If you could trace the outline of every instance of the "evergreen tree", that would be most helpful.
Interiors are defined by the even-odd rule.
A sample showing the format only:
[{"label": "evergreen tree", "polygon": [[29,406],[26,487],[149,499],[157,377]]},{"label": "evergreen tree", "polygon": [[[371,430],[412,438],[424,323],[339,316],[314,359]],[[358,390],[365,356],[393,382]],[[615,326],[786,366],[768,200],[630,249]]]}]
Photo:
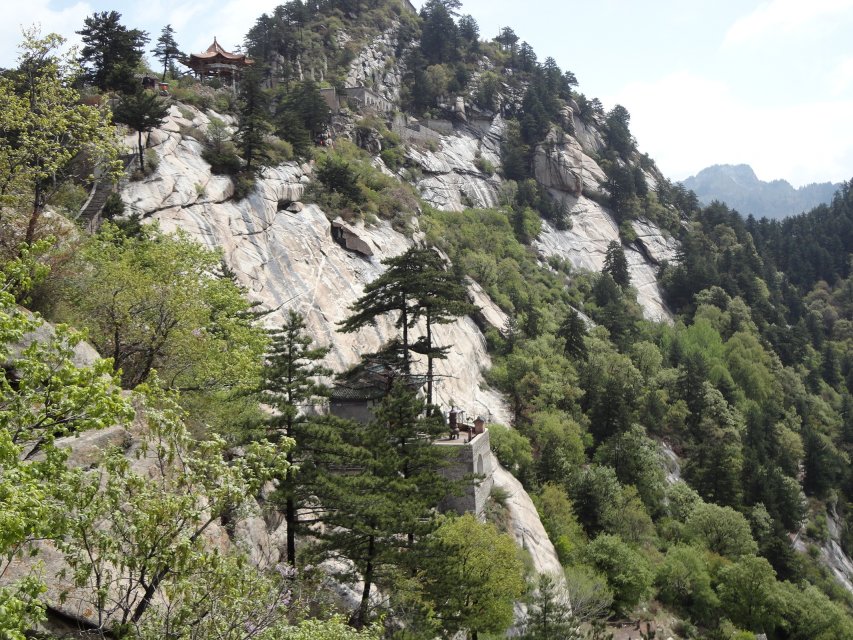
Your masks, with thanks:
[{"label": "evergreen tree", "polygon": [[[320,421],[306,414],[305,409],[320,402],[329,395],[330,389],[317,378],[331,374],[330,370],[320,365],[319,361],[328,353],[328,347],[312,348],[312,340],[305,332],[304,320],[299,314],[291,310],[281,328],[273,334],[273,342],[264,367],[261,400],[276,412],[267,421],[268,436],[272,442],[284,437],[295,439],[296,449],[290,449],[287,454],[288,469],[279,486],[285,505],[284,513],[287,530],[286,553],[287,561],[295,566],[295,543],[297,531],[300,525],[299,511],[304,501],[302,489],[310,481],[312,469],[316,463],[311,454],[328,439],[323,436],[324,426]],[[300,466],[298,476],[294,464],[295,460]]]},{"label": "evergreen tree", "polygon": [[456,485],[442,476],[440,470],[446,464],[445,449],[431,444],[445,429],[441,418],[422,417],[424,406],[402,380],[397,380],[376,410],[375,419],[366,425],[351,424],[341,436],[345,445],[331,456],[327,473],[318,474],[316,485],[320,502],[324,505],[324,531],[321,550],[328,556],[347,558],[363,581],[361,601],[350,622],[359,629],[368,622],[370,595],[375,584],[389,581],[395,572],[409,565],[408,550],[435,528],[434,509],[441,499],[453,493]]},{"label": "evergreen tree", "polygon": [[539,575],[528,605],[527,618],[521,640],[578,640],[582,637],[578,629],[579,623],[572,614],[572,604],[565,589],[561,585],[559,579],[553,575],[545,573]]},{"label": "evergreen tree", "polygon": [[630,275],[626,258],[623,250],[620,244],[616,240],[612,240],[608,245],[605,256],[604,266],[602,272],[608,273],[619,286],[624,288],[630,285]]},{"label": "evergreen tree", "polygon": [[253,68],[245,73],[241,81],[238,97],[238,108],[239,122],[236,134],[236,140],[245,162],[245,170],[250,173],[269,161],[267,135],[271,129],[269,121],[269,99],[262,86],[262,78],[259,70]]},{"label": "evergreen tree", "polygon": [[87,79],[103,91],[115,90],[127,92],[133,90],[137,84],[134,73],[142,61],[144,47],[149,40],[147,33],[137,29],[129,29],[120,23],[121,14],[116,11],[95,13],[84,20],[84,28],[76,33],[80,34],[84,45],[81,51],[81,61],[87,68]]},{"label": "evergreen tree", "polygon": [[162,81],[165,81],[167,72],[169,68],[169,63],[185,55],[180,49],[174,38],[174,31],[170,24],[167,24],[162,30],[155,47],[152,51],[154,57],[163,63],[163,68]]},{"label": "evergreen tree", "polygon": [[113,117],[115,121],[127,125],[138,133],[138,148],[139,168],[144,171],[144,149],[142,136],[161,124],[168,114],[168,105],[154,93],[145,90],[140,86],[133,92],[122,95],[114,111]]},{"label": "evergreen tree", "polygon": [[[352,314],[341,325],[343,332],[352,332],[375,322],[380,315],[395,311],[399,313],[396,325],[402,332],[400,345],[404,375],[411,371],[410,350],[426,355],[428,368],[427,377],[428,382],[427,401],[431,405],[433,392],[433,370],[434,360],[446,357],[446,348],[436,348],[433,342],[432,329],[434,325],[452,322],[455,318],[471,312],[476,308],[468,302],[466,288],[459,277],[452,271],[448,270],[441,256],[432,249],[412,247],[401,255],[383,260],[383,264],[388,268],[381,276],[366,286],[364,293],[351,307]],[[412,345],[409,336],[409,329],[415,326],[421,317],[425,319],[426,327],[424,336]]]},{"label": "evergreen tree", "polygon": [[586,335],[586,325],[576,310],[570,309],[565,319],[558,330],[557,337],[564,339],[564,352],[568,357],[572,357],[576,359],[585,359],[587,351],[584,339]]}]

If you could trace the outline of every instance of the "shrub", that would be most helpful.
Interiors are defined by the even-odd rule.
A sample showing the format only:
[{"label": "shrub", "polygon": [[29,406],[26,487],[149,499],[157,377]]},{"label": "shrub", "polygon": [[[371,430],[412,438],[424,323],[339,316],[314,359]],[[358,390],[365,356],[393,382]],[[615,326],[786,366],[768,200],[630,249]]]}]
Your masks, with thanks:
[{"label": "shrub", "polygon": [[651,586],[653,577],[647,561],[642,555],[623,542],[619,537],[603,533],[588,544],[583,553],[584,560],[605,576],[614,594],[614,606],[618,612],[627,613],[637,605],[639,601],[647,596]]},{"label": "shrub", "polygon": [[532,448],[529,439],[516,430],[508,428],[499,424],[492,424],[489,428],[490,442],[494,453],[499,461],[503,465],[515,475],[518,475],[533,463]]},{"label": "shrub", "polygon": [[474,161],[474,164],[477,169],[483,173],[490,176],[494,174],[496,170],[493,164],[485,158],[481,156],[477,156]]},{"label": "shrub", "polygon": [[255,186],[255,175],[251,172],[242,172],[232,178],[234,185],[234,200],[239,201],[251,194]]},{"label": "shrub", "polygon": [[116,192],[111,192],[106,199],[102,212],[102,217],[108,220],[111,220],[124,214],[125,206],[120,194]]}]

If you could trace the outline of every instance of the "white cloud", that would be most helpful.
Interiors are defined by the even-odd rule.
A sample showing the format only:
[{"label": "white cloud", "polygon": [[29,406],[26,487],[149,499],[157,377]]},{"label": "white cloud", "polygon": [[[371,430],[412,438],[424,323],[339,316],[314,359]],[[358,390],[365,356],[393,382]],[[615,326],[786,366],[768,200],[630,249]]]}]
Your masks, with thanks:
[{"label": "white cloud", "polygon": [[816,21],[853,9],[853,0],[809,0],[805,3],[801,0],[771,0],[760,5],[751,13],[738,19],[728,30],[724,39],[724,45],[733,45],[751,41],[770,35],[787,35],[809,26]]},{"label": "white cloud", "polygon": [[848,91],[853,85],[853,56],[839,62],[832,70],[829,75],[832,95],[839,96]]},{"label": "white cloud", "polygon": [[609,101],[624,104],[631,114],[631,128],[642,151],[647,151],[667,176],[673,179],[683,179],[712,164],[746,163],[751,165],[762,180],[785,178],[796,185],[814,182],[848,180],[853,172],[853,121],[849,118],[853,105],[853,100],[825,101],[766,107],[749,105],[732,94],[725,84],[685,72],[678,72],[651,82],[628,85]]},{"label": "white cloud", "polygon": [[22,28],[29,28],[35,24],[40,25],[42,34],[53,32],[59,33],[68,38],[70,44],[79,43],[79,37],[73,31],[82,27],[84,18],[93,12],[90,4],[86,2],[79,2],[61,10],[50,9],[50,0],[30,0],[26,2],[19,1],[4,3],[3,18],[0,22],[0,67],[11,67],[15,65],[18,55],[18,45],[22,39]]}]

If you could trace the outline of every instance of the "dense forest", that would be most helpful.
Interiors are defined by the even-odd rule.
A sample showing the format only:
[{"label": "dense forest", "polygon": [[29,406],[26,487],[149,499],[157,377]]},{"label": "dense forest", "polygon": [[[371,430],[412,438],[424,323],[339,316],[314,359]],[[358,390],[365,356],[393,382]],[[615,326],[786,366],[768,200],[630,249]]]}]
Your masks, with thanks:
[{"label": "dense forest", "polygon": [[[824,548],[833,541],[853,557],[853,274],[853,193],[846,182],[829,205],[783,220],[745,218],[717,202],[703,208],[693,193],[667,180],[635,146],[628,109],[582,95],[576,75],[537,55],[509,26],[487,41],[457,0],[429,0],[417,15],[397,0],[293,0],[260,17],[246,37],[246,51],[257,60],[236,91],[176,72],[180,50],[168,25],[156,43],[157,70],[144,67],[148,34],[123,25],[117,12],[95,13],[79,26],[84,45],[78,54],[61,54],[62,37],[26,31],[17,66],[0,75],[0,638],[66,637],[49,624],[61,619],[81,633],[108,638],[424,639],[442,637],[553,639],[608,638],[627,622],[648,639],[664,628],[681,638],[853,639],[853,595],[826,566]],[[383,371],[385,389],[368,423],[345,421],[322,410],[332,392],[327,343],[293,310],[273,329],[221,253],[125,211],[120,186],[154,175],[160,158],[145,142],[170,113],[190,106],[217,112],[205,129],[182,129],[215,175],[228,176],[236,202],[250,197],[270,166],[311,161],[315,169],[303,199],[350,223],[389,228],[421,241],[383,265],[332,332],[353,333],[389,317],[395,337],[355,371]],[[531,495],[563,570],[537,575],[529,556],[508,534],[507,495],[494,489],[483,518],[438,512],[436,505],[479,478],[447,479],[444,454],[431,443],[448,429],[433,398],[434,366],[449,350],[432,340],[434,328],[477,313],[467,294],[469,280],[478,284],[509,318],[505,327],[483,327],[492,366],[484,375],[507,401],[511,423],[489,425],[493,453]],[[418,171],[388,119],[350,105],[333,114],[319,90],[343,89],[349,66],[368,41],[393,30],[393,63],[402,65],[399,109],[424,120],[450,117],[452,96],[464,94],[477,114],[505,119],[498,167],[479,157],[478,171],[501,178],[500,205],[446,212],[427,205],[413,184]],[[572,211],[536,180],[535,151],[577,134],[575,121],[602,141],[591,154],[606,176],[606,190],[589,195],[611,214],[621,239],[610,243],[600,273],[544,257],[533,246],[545,222],[557,229],[572,228]],[[677,258],[659,265],[657,277],[674,321],[645,320],[625,257],[640,219],[679,240]],[[246,546],[245,530],[272,521],[285,524],[279,558],[261,557]],[[160,73],[173,84],[166,98],[137,86],[136,75]],[[95,217],[86,216],[93,185],[114,183]],[[72,617],[61,607],[70,596],[87,604]],[[329,577],[356,595],[344,606]],[[136,141],[133,150],[120,149],[115,128]],[[101,355],[84,359],[84,340]]]}]

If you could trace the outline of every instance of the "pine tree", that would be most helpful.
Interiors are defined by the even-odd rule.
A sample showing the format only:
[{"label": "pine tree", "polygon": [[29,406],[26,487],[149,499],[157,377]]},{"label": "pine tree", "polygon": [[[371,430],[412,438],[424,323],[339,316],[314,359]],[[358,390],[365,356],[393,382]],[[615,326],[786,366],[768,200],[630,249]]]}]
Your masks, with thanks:
[{"label": "pine tree", "polygon": [[[374,324],[379,316],[395,311],[399,313],[396,325],[402,332],[400,343],[403,373],[407,376],[411,371],[410,350],[427,355],[428,369],[428,403],[432,403],[433,375],[433,359],[446,357],[446,348],[436,348],[433,343],[432,328],[434,324],[443,324],[473,311],[475,307],[468,302],[466,289],[460,277],[448,270],[442,258],[433,249],[412,247],[401,255],[383,260],[387,270],[378,278],[366,286],[363,295],[350,307],[352,314],[340,325],[343,332],[353,332],[369,324]],[[409,338],[409,331],[422,316],[426,322],[426,334],[413,345]]]},{"label": "pine tree", "polygon": [[621,287],[627,287],[630,283],[630,275],[626,258],[623,250],[620,244],[616,240],[612,240],[608,245],[605,256],[604,266],[602,272],[610,274],[614,281]]},{"label": "pine tree", "polygon": [[168,114],[168,106],[154,93],[137,87],[136,91],[123,95],[116,106],[114,113],[114,121],[127,125],[138,132],[138,153],[140,169],[144,171],[144,149],[142,137],[143,133],[148,133],[161,124]]},{"label": "pine tree", "polygon": [[[283,437],[296,439],[297,446],[286,454],[289,465],[286,476],[280,479],[280,491],[285,501],[285,520],[287,527],[287,561],[295,567],[295,547],[296,533],[300,525],[298,512],[303,501],[302,488],[310,481],[311,469],[316,463],[311,454],[325,439],[321,433],[328,428],[322,422],[305,414],[305,408],[320,402],[330,394],[330,388],[317,379],[322,376],[330,375],[331,371],[318,363],[329,352],[326,347],[312,348],[312,340],[305,332],[304,320],[297,312],[290,311],[281,329],[273,334],[273,340],[263,374],[262,401],[276,412],[267,422],[268,437],[274,441]],[[295,461],[301,465],[299,476],[293,466]]]},{"label": "pine tree", "polygon": [[256,69],[250,69],[243,77],[240,86],[238,101],[239,122],[235,137],[245,162],[245,170],[250,173],[269,160],[266,136],[271,129],[269,121],[269,99],[262,86],[261,72]]},{"label": "pine tree", "polygon": [[375,584],[387,580],[395,571],[408,566],[411,548],[435,528],[434,507],[446,496],[454,492],[455,484],[442,476],[440,471],[445,462],[445,449],[431,444],[444,427],[440,418],[422,418],[424,406],[402,380],[398,380],[377,409],[375,419],[367,425],[352,424],[341,434],[342,442],[324,473],[318,474],[316,486],[319,500],[324,506],[324,533],[322,537],[322,550],[326,556],[347,558],[363,581],[361,602],[351,619],[353,625],[360,628],[368,621],[370,594]]},{"label": "pine tree", "polygon": [[143,49],[149,39],[146,32],[136,29],[129,29],[120,23],[121,14],[116,11],[95,13],[84,20],[84,28],[77,32],[82,38],[84,45],[81,51],[81,62],[88,67],[87,77],[94,85],[103,91],[115,90],[122,91],[132,91],[137,83],[134,75],[143,58]]},{"label": "pine tree", "polygon": [[524,634],[520,636],[522,640],[578,640],[582,637],[578,629],[579,623],[572,615],[572,604],[565,589],[558,581],[556,577],[550,574],[544,573],[539,575],[536,585],[536,589],[530,599]]},{"label": "pine tree", "polygon": [[572,357],[578,359],[585,359],[587,354],[586,346],[584,339],[587,333],[585,324],[575,309],[570,309],[566,318],[558,329],[557,336],[565,341],[564,346],[564,352],[566,356]]},{"label": "pine tree", "polygon": [[179,48],[177,43],[174,38],[174,31],[170,24],[167,24],[162,30],[155,47],[152,51],[154,57],[163,63],[163,70],[162,81],[165,81],[170,62],[179,58],[185,55]]}]

